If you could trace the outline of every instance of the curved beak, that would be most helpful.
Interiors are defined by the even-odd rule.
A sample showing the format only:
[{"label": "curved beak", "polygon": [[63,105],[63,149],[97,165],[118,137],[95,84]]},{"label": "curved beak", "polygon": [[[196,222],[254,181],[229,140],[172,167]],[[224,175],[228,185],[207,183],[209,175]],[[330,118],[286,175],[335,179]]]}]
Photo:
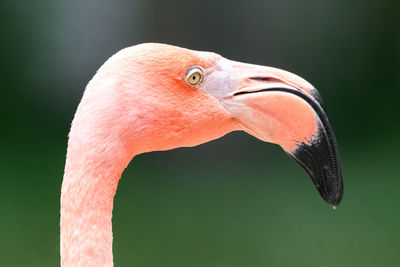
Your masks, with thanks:
[{"label": "curved beak", "polygon": [[[300,77],[289,72],[274,68],[248,64],[222,59],[218,67],[214,70],[210,70],[210,78],[202,90],[217,97],[225,108],[238,122],[243,130],[264,141],[278,144],[306,170],[318,191],[324,200],[335,207],[339,204],[343,196],[343,182],[338,150],[335,136],[332,127],[322,106],[322,100],[317,90],[310,84]],[[219,87],[218,94],[215,89]],[[222,89],[222,83],[226,86]]]}]

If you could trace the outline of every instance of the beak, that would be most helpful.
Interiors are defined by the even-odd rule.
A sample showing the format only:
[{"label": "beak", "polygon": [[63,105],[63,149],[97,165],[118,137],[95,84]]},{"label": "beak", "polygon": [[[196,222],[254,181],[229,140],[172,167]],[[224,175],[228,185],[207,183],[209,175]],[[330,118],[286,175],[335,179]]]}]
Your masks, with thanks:
[{"label": "beak", "polygon": [[[278,144],[306,170],[323,199],[335,208],[343,198],[343,182],[338,150],[335,136],[332,127],[322,106],[322,100],[317,90],[310,84],[300,77],[289,72],[274,68],[241,63],[224,59],[221,60],[217,77],[223,77],[228,88],[223,89],[223,95],[217,96],[224,107],[238,122],[241,128],[250,134],[264,141]],[[213,84],[212,79],[207,85]]]}]

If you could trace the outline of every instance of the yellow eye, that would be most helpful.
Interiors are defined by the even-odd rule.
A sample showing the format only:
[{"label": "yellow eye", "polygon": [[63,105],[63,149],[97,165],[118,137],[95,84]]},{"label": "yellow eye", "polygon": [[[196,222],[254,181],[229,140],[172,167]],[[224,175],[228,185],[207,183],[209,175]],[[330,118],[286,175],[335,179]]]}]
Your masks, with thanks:
[{"label": "yellow eye", "polygon": [[201,67],[197,66],[193,66],[189,68],[186,74],[185,80],[187,84],[191,86],[195,86],[197,85],[202,81],[203,77],[203,70]]}]

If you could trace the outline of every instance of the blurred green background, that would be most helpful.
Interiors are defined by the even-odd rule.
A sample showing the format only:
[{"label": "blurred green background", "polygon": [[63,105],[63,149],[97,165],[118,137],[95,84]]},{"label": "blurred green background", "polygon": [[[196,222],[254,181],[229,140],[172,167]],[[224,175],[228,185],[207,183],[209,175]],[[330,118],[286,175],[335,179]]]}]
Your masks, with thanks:
[{"label": "blurred green background", "polygon": [[57,266],[59,261],[59,201],[69,126],[86,84],[106,59],[122,48],[147,41],[168,43],[199,50],[215,51],[230,59],[282,68],[298,74],[312,83],[322,94],[329,117],[335,129],[341,154],[345,185],[345,194],[341,206],[335,211],[321,199],[305,172],[277,146],[259,141],[239,131],[197,147],[144,154],[135,158],[124,173],[116,195],[113,221],[115,266],[208,266],[223,267],[262,266],[396,266],[400,260],[400,193],[399,119],[400,75],[400,1],[335,0],[232,1],[92,0],[67,0],[19,1],[3,0],[0,5],[1,40],[0,155],[0,266]]}]

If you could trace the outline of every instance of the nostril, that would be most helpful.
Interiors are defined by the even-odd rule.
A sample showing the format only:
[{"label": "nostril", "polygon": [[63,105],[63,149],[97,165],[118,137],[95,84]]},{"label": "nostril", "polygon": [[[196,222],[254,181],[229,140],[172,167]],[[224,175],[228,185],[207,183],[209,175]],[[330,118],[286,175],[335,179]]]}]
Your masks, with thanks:
[{"label": "nostril", "polygon": [[283,82],[283,81],[277,78],[272,77],[268,77],[254,76],[256,77],[251,77],[248,79],[254,80],[266,82]]}]

